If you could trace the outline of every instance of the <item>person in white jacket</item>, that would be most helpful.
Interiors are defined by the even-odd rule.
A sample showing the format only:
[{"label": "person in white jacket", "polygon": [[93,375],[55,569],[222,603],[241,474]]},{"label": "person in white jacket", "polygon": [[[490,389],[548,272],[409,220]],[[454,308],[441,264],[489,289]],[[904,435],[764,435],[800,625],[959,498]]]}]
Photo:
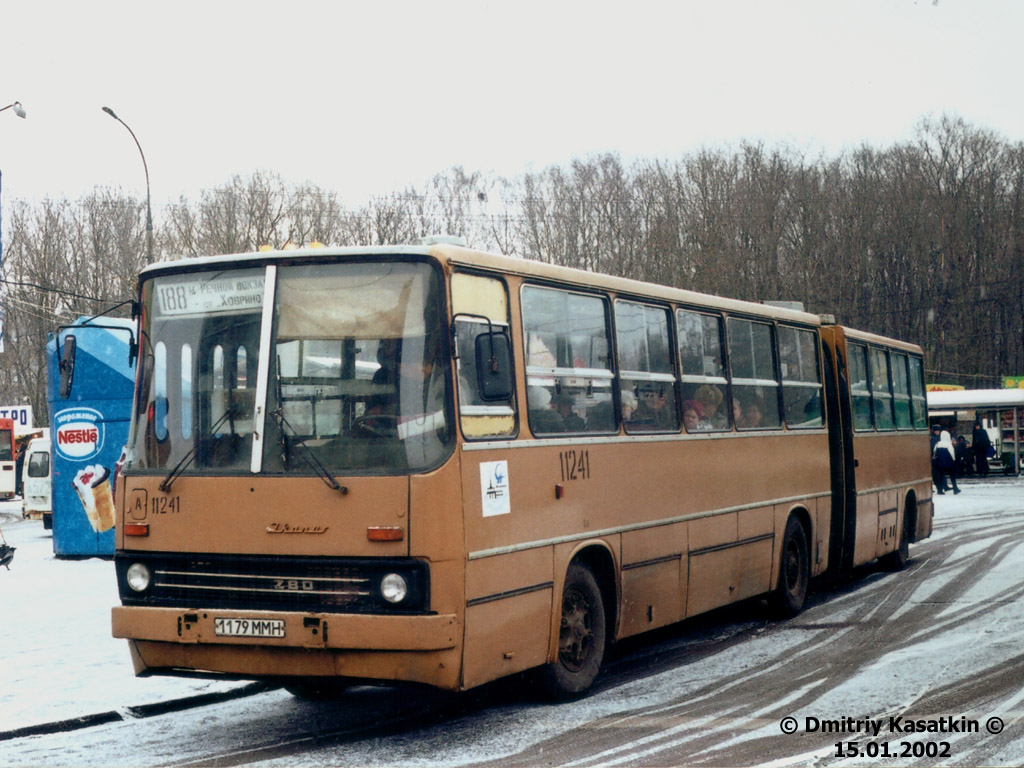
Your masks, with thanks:
[{"label": "person in white jacket", "polygon": [[949,476],[954,494],[960,494],[956,479],[956,462],[955,451],[949,431],[942,431],[938,443],[934,446],[932,459],[935,470],[936,485],[938,494],[944,494],[947,488],[946,483],[946,476]]}]

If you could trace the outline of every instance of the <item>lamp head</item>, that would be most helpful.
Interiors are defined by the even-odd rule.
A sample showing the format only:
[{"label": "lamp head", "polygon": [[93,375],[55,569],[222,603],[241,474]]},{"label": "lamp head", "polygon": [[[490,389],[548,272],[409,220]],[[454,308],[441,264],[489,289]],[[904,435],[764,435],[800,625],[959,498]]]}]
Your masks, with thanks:
[{"label": "lamp head", "polygon": [[16,101],[0,108],[0,112],[5,111],[12,108],[15,114],[22,118],[26,118],[26,112],[22,105],[20,101]]},{"label": "lamp head", "polygon": [[113,118],[119,120],[118,116],[114,112],[112,109],[106,106],[102,106],[102,110]]}]

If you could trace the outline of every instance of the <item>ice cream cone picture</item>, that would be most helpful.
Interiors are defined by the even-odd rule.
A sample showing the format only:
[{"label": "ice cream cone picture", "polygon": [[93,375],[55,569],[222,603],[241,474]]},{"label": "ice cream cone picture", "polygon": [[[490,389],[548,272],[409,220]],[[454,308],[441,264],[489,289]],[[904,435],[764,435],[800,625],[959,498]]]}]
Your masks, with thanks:
[{"label": "ice cream cone picture", "polygon": [[114,527],[114,505],[110,479],[110,470],[100,465],[90,465],[79,471],[72,482],[85,510],[88,520],[95,531],[99,534]]}]

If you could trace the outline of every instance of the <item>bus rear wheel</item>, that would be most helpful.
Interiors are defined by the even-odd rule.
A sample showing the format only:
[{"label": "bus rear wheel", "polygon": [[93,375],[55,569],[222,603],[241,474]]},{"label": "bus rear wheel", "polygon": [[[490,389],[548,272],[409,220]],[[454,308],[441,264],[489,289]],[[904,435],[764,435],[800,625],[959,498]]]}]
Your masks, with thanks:
[{"label": "bus rear wheel", "polygon": [[898,546],[894,551],[884,556],[880,559],[880,563],[886,568],[893,571],[898,571],[904,568],[909,559],[910,527],[910,517],[905,509],[901,530],[901,534]]},{"label": "bus rear wheel", "polygon": [[558,659],[540,669],[541,681],[548,695],[556,699],[577,698],[588,690],[599,672],[606,646],[606,617],[601,592],[594,574],[585,566],[573,563],[568,570],[563,591],[558,653]]},{"label": "bus rear wheel", "polygon": [[778,584],[770,601],[775,612],[782,618],[789,618],[798,614],[802,609],[807,595],[810,575],[809,546],[805,529],[796,517],[790,517],[787,522],[781,552]]}]

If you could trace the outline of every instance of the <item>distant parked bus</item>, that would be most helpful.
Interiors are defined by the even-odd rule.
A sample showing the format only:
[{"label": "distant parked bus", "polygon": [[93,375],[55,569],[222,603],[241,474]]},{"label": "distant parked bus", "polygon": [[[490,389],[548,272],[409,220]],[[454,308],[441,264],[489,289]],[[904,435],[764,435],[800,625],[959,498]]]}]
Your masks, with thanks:
[{"label": "distant parked bus", "polygon": [[129,640],[137,674],[220,675],[278,680],[298,692],[355,681],[415,681],[457,691],[529,669],[554,696],[578,696],[595,680],[609,643],[746,598],[765,595],[783,617],[801,611],[812,577],[837,576],[879,557],[896,569],[906,563],[910,543],[931,535],[931,482],[921,349],[826,322],[815,315],[436,244],[430,246],[308,250],[203,258],[146,267],[140,276],[139,372],[126,462],[117,485],[116,568],[122,605],[113,609],[113,634]]},{"label": "distant parked bus", "polygon": [[11,499],[15,497],[17,486],[16,461],[14,431],[14,420],[6,418],[0,418],[0,498]]}]

